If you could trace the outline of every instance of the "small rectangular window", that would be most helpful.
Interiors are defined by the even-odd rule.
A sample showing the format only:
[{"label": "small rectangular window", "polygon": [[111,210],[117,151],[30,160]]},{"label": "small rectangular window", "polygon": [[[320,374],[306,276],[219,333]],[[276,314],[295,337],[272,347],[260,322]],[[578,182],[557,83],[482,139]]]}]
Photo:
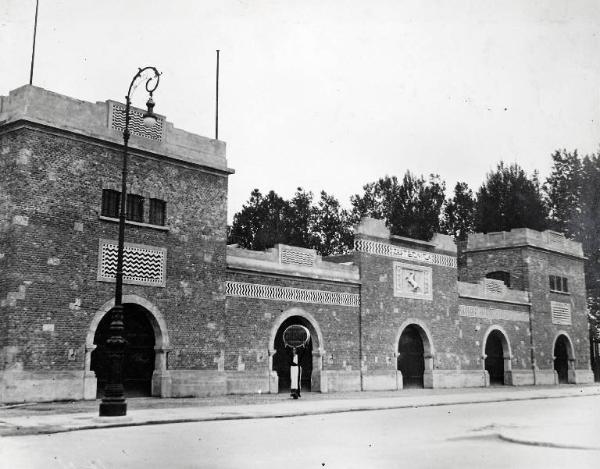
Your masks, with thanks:
[{"label": "small rectangular window", "polygon": [[165,226],[166,210],[166,202],[162,200],[158,199],[150,198],[149,217],[149,223],[154,225]]},{"label": "small rectangular window", "polygon": [[568,293],[568,279],[565,277],[550,275],[549,278],[549,285],[551,291],[559,292]]},{"label": "small rectangular window", "polygon": [[144,210],[144,198],[141,196],[133,194],[127,194],[127,212],[126,219],[132,221],[139,222],[143,222]]},{"label": "small rectangular window", "polygon": [[102,195],[102,204],[101,215],[108,217],[117,218],[119,217],[120,199],[120,192],[114,190],[108,189],[104,189]]}]

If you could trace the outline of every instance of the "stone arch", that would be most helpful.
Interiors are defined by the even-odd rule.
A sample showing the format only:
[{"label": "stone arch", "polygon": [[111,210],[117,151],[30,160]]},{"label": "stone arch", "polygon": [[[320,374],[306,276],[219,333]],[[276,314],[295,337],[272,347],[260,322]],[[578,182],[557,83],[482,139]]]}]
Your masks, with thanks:
[{"label": "stone arch", "polygon": [[293,307],[281,313],[274,322],[270,334],[268,348],[268,353],[269,357],[268,364],[268,370],[270,375],[269,384],[269,392],[277,392],[278,386],[277,373],[274,369],[274,356],[276,352],[275,345],[277,334],[284,323],[289,319],[295,317],[301,318],[311,334],[312,346],[312,362],[311,385],[311,390],[326,392],[326,383],[322,380],[323,357],[325,353],[323,335],[318,323],[312,315],[301,308]]},{"label": "stone arch", "polygon": [[[147,317],[154,331],[155,339],[155,364],[152,379],[152,396],[166,397],[170,396],[171,381],[167,368],[167,362],[166,355],[169,350],[170,342],[167,326],[164,316],[154,304],[144,298],[137,295],[123,295],[122,300],[122,304],[127,304],[131,303],[141,306],[148,312]],[[114,306],[115,302],[113,298],[102,305],[96,312],[90,323],[86,336],[85,343],[85,360],[84,362],[86,377],[94,374],[91,370],[91,354],[96,348],[94,341],[97,328],[103,318]],[[86,388],[93,385],[95,389],[95,379],[93,383],[85,384]],[[87,388],[88,396],[91,391]]]},{"label": "stone arch", "polygon": [[316,349],[324,353],[323,344],[323,335],[316,319],[309,313],[298,307],[294,307],[283,312],[274,323],[271,330],[269,341],[269,352],[274,351],[275,337],[279,329],[284,322],[291,317],[296,316],[304,318],[309,325],[307,326],[310,332],[312,337],[316,338],[317,345]]},{"label": "stone arch", "polygon": [[398,362],[400,355],[399,347],[402,336],[406,329],[410,327],[414,328],[418,333],[421,339],[423,347],[423,387],[428,388],[433,388],[433,376],[435,349],[431,332],[427,326],[422,320],[414,318],[409,318],[402,323],[397,332],[393,346],[393,350],[396,361],[396,365],[399,381],[401,372],[398,369]]},{"label": "stone arch", "polygon": [[393,350],[396,356],[398,352],[398,344],[403,331],[410,325],[416,326],[423,341],[424,353],[426,358],[429,357],[433,359],[435,351],[431,333],[429,329],[423,321],[415,318],[409,318],[402,323],[396,335],[393,346]]},{"label": "stone arch", "polygon": [[[552,342],[551,356],[553,357],[553,367],[555,374],[555,383],[576,383],[575,370],[575,353],[574,346],[569,334],[563,330],[559,330],[556,334]],[[567,365],[567,376],[563,378],[557,369],[557,361],[560,357],[556,357],[556,347],[560,339],[563,338],[566,344],[567,360],[566,367]]]},{"label": "stone arch", "polygon": [[501,342],[503,363],[503,380],[504,384],[512,384],[512,351],[507,332],[502,326],[496,325],[491,325],[484,334],[481,346],[482,347],[481,352],[483,370],[486,374],[486,385],[490,385],[490,379],[489,374],[486,369],[486,360],[487,356],[486,351],[487,342],[491,334],[497,332]]}]

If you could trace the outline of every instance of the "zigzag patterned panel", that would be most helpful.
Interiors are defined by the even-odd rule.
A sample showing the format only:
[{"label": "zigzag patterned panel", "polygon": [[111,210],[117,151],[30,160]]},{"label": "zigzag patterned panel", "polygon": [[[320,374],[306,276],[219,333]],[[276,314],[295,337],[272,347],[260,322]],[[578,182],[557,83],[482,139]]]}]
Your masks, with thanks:
[{"label": "zigzag patterned panel", "polygon": [[369,240],[359,239],[355,241],[355,251],[383,256],[421,262],[438,265],[446,267],[457,268],[457,262],[456,257],[424,251],[419,251]]},{"label": "zigzag patterned panel", "polygon": [[284,287],[228,281],[226,284],[226,296],[241,297],[295,302],[358,307],[360,304],[360,299],[358,294],[317,290],[301,289],[290,287]]},{"label": "zigzag patterned panel", "polygon": [[[164,121],[163,117],[157,116],[156,124],[151,128],[146,127],[143,122],[143,112],[133,108],[130,108],[130,122],[129,127],[131,134],[150,139],[160,141],[163,139]],[[111,103],[111,118],[110,127],[123,133],[125,125],[125,106],[117,103]]]},{"label": "zigzag patterned panel", "polygon": [[[134,245],[126,243],[124,247],[123,268],[123,281],[126,283],[131,283],[143,285],[165,286],[166,280],[165,272],[166,262],[166,249],[139,245]],[[117,255],[118,246],[115,242],[102,240],[100,244],[99,257],[99,265],[98,280],[112,281],[116,278]]]},{"label": "zigzag patterned panel", "polygon": [[516,311],[492,308],[467,305],[459,305],[459,316],[465,317],[486,319],[495,320],[503,320],[523,322],[529,322],[529,317],[528,313]]}]

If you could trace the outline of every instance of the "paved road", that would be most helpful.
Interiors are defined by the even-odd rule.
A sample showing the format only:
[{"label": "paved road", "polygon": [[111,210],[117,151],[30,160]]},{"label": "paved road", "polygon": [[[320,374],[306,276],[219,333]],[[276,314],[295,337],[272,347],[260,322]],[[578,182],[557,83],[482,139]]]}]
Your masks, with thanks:
[{"label": "paved road", "polygon": [[600,396],[583,397],[357,412],[287,418],[205,422],[105,429],[32,436],[0,438],[0,467],[12,468],[196,468],[316,468],[469,468],[600,468]]}]

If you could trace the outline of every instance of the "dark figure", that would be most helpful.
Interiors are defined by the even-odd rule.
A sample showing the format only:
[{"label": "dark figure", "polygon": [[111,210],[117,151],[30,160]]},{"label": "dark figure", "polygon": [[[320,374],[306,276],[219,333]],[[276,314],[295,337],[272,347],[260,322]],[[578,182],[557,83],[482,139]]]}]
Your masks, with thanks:
[{"label": "dark figure", "polygon": [[301,381],[301,368],[299,365],[299,357],[296,348],[293,348],[292,353],[292,360],[290,366],[290,390],[292,399],[297,399],[300,397]]}]

